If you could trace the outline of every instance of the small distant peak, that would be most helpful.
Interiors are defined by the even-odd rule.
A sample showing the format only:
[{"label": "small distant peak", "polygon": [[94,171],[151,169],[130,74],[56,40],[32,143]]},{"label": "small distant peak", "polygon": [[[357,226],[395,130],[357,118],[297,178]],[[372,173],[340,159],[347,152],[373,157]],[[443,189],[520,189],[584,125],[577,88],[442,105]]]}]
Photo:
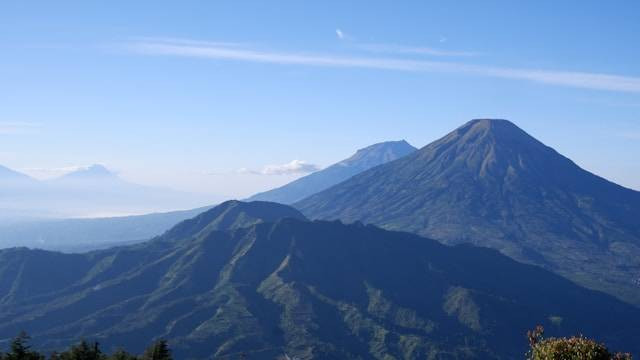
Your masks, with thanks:
[{"label": "small distant peak", "polygon": [[407,146],[412,147],[406,140],[402,139],[403,140],[396,140],[386,141],[378,143],[376,143],[361,149],[359,151],[376,148],[383,147]]},{"label": "small distant peak", "polygon": [[96,179],[117,178],[116,174],[108,169],[104,165],[98,164],[93,164],[93,165],[81,167],[76,170],[68,173],[60,178],[62,179]]},{"label": "small distant peak", "polygon": [[377,143],[358,150],[355,154],[337,164],[340,166],[352,166],[358,164],[371,164],[367,167],[375,166],[386,162],[391,161],[409,154],[417,150],[417,149],[404,140],[400,140],[396,141],[389,141]]},{"label": "small distant peak", "polygon": [[95,174],[100,174],[107,175],[114,174],[104,166],[100,164],[94,164],[85,168],[84,171],[88,173]]}]

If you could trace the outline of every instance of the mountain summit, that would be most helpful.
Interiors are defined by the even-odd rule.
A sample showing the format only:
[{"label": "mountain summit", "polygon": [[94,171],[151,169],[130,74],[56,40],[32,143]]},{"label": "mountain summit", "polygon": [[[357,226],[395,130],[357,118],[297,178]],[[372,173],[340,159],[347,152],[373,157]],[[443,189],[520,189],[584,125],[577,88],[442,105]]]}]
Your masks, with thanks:
[{"label": "mountain summit", "polygon": [[112,180],[119,180],[119,177],[113,172],[108,169],[104,166],[99,164],[95,164],[80,168],[79,169],[66,174],[55,180],[58,181],[89,181]]},{"label": "mountain summit", "polygon": [[580,168],[573,162],[537,140],[511,122],[504,120],[481,119],[470,121],[442,138],[401,159],[366,171],[342,183],[297,203],[296,207],[309,217],[373,223],[389,229],[410,231],[451,244],[467,242],[495,248],[516,259],[544,266],[589,287],[606,291],[640,305],[640,220],[640,193],[617,185]]},{"label": "mountain summit", "polygon": [[352,156],[326,168],[296,180],[281,187],[252,196],[248,201],[259,200],[277,202],[285,204],[291,204],[311,195],[326,189],[347,179],[361,172],[382,164],[395,160],[415,151],[416,149],[404,140],[378,143],[359,150]]}]

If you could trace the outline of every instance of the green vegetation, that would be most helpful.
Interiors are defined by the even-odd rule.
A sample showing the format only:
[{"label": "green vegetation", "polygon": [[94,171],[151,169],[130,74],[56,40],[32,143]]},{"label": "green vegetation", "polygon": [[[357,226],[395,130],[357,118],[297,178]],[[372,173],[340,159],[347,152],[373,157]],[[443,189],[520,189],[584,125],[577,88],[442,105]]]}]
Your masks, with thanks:
[{"label": "green vegetation", "polygon": [[[66,254],[20,249],[0,251],[0,344],[7,344],[23,328],[32,334],[34,349],[68,349],[76,338],[99,341],[102,349],[110,353],[120,347],[136,354],[144,354],[146,345],[161,337],[168,340],[177,359],[237,359],[244,351],[250,359],[273,359],[284,354],[292,358],[363,359],[521,359],[527,345],[524,333],[543,318],[551,336],[564,336],[580,332],[605,341],[609,346],[640,354],[640,310],[602,293],[588,290],[538,267],[518,263],[494,250],[469,246],[446,246],[410,233],[392,232],[360,224],[345,225],[339,222],[307,221],[294,209],[277,204],[228,202],[182,224],[154,240],[146,243],[83,254]],[[77,348],[91,354],[92,343]],[[163,354],[161,343],[154,354]],[[145,355],[153,359],[154,351]]]},{"label": "green vegetation", "polygon": [[28,343],[30,339],[28,335],[24,332],[22,332],[11,341],[10,347],[10,351],[5,354],[0,353],[0,360],[40,360],[45,357],[36,352],[31,350],[31,348]]},{"label": "green vegetation", "polygon": [[[543,338],[544,328],[539,325],[534,330],[526,332],[530,348],[526,355],[526,360],[632,360],[632,356],[628,353],[611,353],[604,344],[595,341],[582,336],[576,336],[568,338]],[[48,360],[173,360],[172,355],[166,340],[162,339],[155,342],[146,349],[142,356],[135,356],[123,350],[117,350],[110,355],[102,352],[97,342],[90,343],[84,340],[61,353],[52,352]],[[30,337],[24,332],[22,332],[11,341],[9,353],[4,354],[0,353],[0,360],[46,360],[45,356],[31,349],[29,343]],[[382,345],[378,354],[374,354],[374,358],[383,359],[395,359],[389,355],[389,349]],[[412,347],[402,353],[404,359],[412,359],[416,357]],[[240,359],[247,359],[246,353],[240,352]],[[386,335],[387,330],[382,330],[382,338]],[[474,357],[473,352],[469,352],[470,357]],[[306,357],[314,357],[312,352]]]},{"label": "green vegetation", "polygon": [[[135,356],[123,350],[117,350],[110,355],[105,353],[101,350],[98,342],[88,342],[83,340],[77,344],[73,345],[67,350],[61,353],[53,352],[49,355],[49,360],[172,360],[171,352],[165,339],[157,341],[147,348],[142,356]],[[45,355],[31,349],[29,343],[30,337],[24,332],[22,332],[11,341],[9,352],[4,354],[0,352],[0,360],[43,360],[47,359]]]},{"label": "green vegetation", "polygon": [[611,353],[604,344],[596,342],[581,335],[568,338],[564,337],[560,338],[543,338],[544,328],[538,325],[535,330],[527,332],[530,348],[526,358],[529,360],[631,360],[632,356],[627,353]]}]

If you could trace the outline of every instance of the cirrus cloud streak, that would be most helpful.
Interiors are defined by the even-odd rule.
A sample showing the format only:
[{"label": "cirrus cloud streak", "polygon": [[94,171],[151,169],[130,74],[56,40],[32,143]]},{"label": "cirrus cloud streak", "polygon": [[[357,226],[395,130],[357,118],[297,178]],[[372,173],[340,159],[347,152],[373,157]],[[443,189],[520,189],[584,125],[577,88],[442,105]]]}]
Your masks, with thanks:
[{"label": "cirrus cloud streak", "polygon": [[553,85],[588,89],[640,93],[640,77],[582,72],[500,67],[455,62],[419,60],[391,57],[351,56],[328,54],[315,54],[277,51],[258,48],[254,46],[246,47],[236,44],[188,40],[147,38],[128,42],[122,45],[128,50],[140,54],[203,58],[217,60],[238,61],[277,64],[282,65],[298,65],[322,67],[356,68],[433,73],[448,73],[528,81]]}]

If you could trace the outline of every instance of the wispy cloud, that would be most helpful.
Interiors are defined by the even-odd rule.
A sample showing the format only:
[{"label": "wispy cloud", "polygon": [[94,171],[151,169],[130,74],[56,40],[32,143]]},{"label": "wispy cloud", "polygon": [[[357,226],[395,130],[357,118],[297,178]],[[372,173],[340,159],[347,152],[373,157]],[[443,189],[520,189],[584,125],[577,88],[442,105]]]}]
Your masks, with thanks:
[{"label": "wispy cloud", "polygon": [[418,60],[401,58],[390,58],[351,56],[344,56],[329,54],[312,54],[266,50],[259,49],[254,47],[230,46],[219,43],[176,40],[169,41],[161,39],[151,40],[133,41],[125,44],[126,49],[142,54],[205,58],[219,60],[240,61],[266,63],[285,65],[300,65],[324,67],[359,68],[416,72],[427,72],[450,73],[528,81],[553,85],[600,90],[640,93],[640,77],[594,73],[500,67],[496,67],[455,62]]},{"label": "wispy cloud", "polygon": [[356,46],[361,49],[372,52],[381,53],[407,54],[422,55],[439,56],[462,57],[467,57],[480,55],[476,52],[460,51],[453,51],[438,49],[427,47],[408,46],[389,44],[379,44],[376,43],[372,44],[360,44]]},{"label": "wispy cloud", "polygon": [[29,131],[39,127],[41,125],[36,123],[22,122],[0,122],[0,135],[13,134],[28,132]]},{"label": "wispy cloud", "polygon": [[292,160],[291,162],[283,164],[273,165],[265,165],[262,169],[258,170],[246,168],[241,168],[231,171],[216,171],[206,172],[207,175],[226,175],[235,173],[236,174],[265,175],[302,175],[314,172],[320,170],[320,167],[302,160]]},{"label": "wispy cloud", "polygon": [[619,136],[626,139],[633,140],[640,140],[640,131],[634,131],[636,132],[631,131],[630,132],[626,132],[618,133],[618,137]]},{"label": "wispy cloud", "polygon": [[340,40],[348,41],[352,41],[356,40],[355,37],[350,34],[339,28],[336,28],[335,33],[337,38]]}]

